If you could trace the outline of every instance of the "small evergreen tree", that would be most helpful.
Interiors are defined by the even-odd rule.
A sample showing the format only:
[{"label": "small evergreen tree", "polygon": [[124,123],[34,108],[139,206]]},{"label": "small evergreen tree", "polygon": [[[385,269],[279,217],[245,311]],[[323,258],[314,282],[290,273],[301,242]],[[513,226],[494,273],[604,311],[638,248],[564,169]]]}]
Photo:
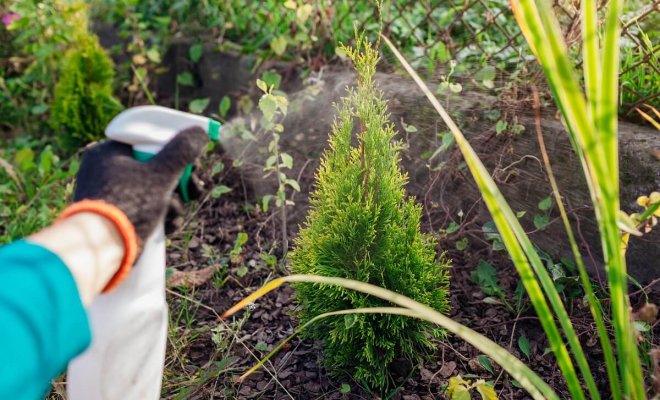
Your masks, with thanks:
[{"label": "small evergreen tree", "polygon": [[[329,141],[330,147],[323,155],[321,166],[317,172],[315,189],[311,196],[311,208],[291,256],[291,268],[294,273],[349,278],[377,285],[407,296],[442,312],[448,311],[448,264],[444,256],[436,257],[436,243],[431,237],[420,232],[421,207],[405,194],[404,187],[408,177],[400,170],[400,145],[392,140],[396,134],[381,93],[373,81],[379,54],[363,36],[357,38],[356,48],[343,48],[353,62],[358,73],[357,87],[347,90],[347,95],[342,99]],[[325,364],[335,373],[348,372],[357,380],[373,390],[386,390],[392,382],[389,371],[393,361],[403,358],[413,362],[433,348],[429,335],[438,336],[443,332],[420,320],[392,315],[352,314],[347,316],[326,318],[307,331],[308,337],[325,341]],[[299,283],[296,288],[300,322],[304,323],[322,313],[355,308],[388,306],[387,302],[367,295],[333,286]],[[356,140],[352,136],[355,128],[358,132]]]},{"label": "small evergreen tree", "polygon": [[111,59],[100,45],[97,38],[92,34],[81,34],[74,47],[67,52],[60,65],[58,82],[55,87],[55,93],[50,116],[49,123],[57,134],[59,143],[64,149],[73,150],[88,143],[102,138],[106,126],[109,122],[122,108],[121,104],[113,96],[114,67]]}]

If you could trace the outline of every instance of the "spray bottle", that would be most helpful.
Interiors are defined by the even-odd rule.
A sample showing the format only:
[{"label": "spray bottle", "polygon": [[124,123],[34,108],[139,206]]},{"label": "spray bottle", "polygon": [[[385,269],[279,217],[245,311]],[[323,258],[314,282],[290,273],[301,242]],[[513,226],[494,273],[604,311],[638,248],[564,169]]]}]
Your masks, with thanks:
[{"label": "spray bottle", "polygon": [[[159,399],[165,355],[167,332],[167,307],[165,297],[165,242],[164,227],[162,223],[146,241],[141,255],[128,278],[112,292],[98,296],[94,301],[88,311],[92,333],[92,343],[88,349],[69,364],[67,375],[67,388],[70,400],[146,400]],[[107,127],[105,133],[108,138],[132,145],[136,160],[145,161],[157,154],[179,131],[194,126],[202,127],[214,141],[219,139],[220,123],[208,118],[157,106],[141,106],[129,109],[116,116]],[[190,164],[181,176],[179,187],[184,202],[189,199],[188,184],[192,171]]]}]

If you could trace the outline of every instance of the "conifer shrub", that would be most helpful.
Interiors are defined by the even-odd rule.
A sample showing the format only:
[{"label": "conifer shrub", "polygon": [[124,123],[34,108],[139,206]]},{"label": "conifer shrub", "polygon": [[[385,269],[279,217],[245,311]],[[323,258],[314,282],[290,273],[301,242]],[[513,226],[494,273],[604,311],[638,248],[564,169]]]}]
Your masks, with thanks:
[{"label": "conifer shrub", "polygon": [[[364,37],[358,37],[356,47],[344,49],[358,72],[357,87],[350,89],[337,107],[338,112],[329,141],[329,148],[324,153],[316,177],[316,185],[311,197],[311,207],[291,255],[291,272],[353,279],[377,285],[407,296],[442,312],[448,311],[448,263],[443,254],[437,257],[435,240],[420,231],[421,207],[403,190],[408,177],[400,168],[400,144],[394,141],[395,129],[390,121],[386,102],[373,81],[379,54]],[[384,391],[393,384],[389,367],[400,360],[414,362],[434,348],[431,337],[440,338],[444,332],[423,321],[401,316],[377,314],[353,314],[326,318],[312,325],[305,333],[309,338],[322,340],[325,344],[325,363],[334,374],[348,373],[371,390]],[[389,306],[386,301],[335,286],[302,283],[295,285],[299,319],[302,324],[323,313],[347,309]]]},{"label": "conifer shrub", "polygon": [[59,78],[55,88],[49,123],[57,135],[58,144],[66,150],[72,150],[103,137],[104,130],[109,121],[123,108],[118,100],[113,97],[114,66],[111,59],[100,45],[96,36],[87,34],[79,37],[75,46],[66,53],[59,67]]}]

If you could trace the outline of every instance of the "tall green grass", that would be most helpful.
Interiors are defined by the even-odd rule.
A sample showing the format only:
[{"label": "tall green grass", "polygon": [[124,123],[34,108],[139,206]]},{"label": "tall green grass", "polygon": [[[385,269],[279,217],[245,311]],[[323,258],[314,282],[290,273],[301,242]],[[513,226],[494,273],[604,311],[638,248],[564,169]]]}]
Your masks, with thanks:
[{"label": "tall green grass", "polygon": [[[581,15],[584,43],[584,90],[579,84],[578,73],[573,66],[550,2],[542,0],[510,0],[514,14],[525,37],[543,69],[585,174],[599,226],[607,270],[611,303],[610,316],[614,331],[616,354],[612,348],[599,303],[590,288],[588,277],[563,207],[561,211],[599,336],[613,399],[644,399],[645,393],[635,331],[632,325],[627,291],[626,268],[621,246],[621,233],[618,226],[619,206],[619,178],[617,128],[618,52],[619,26],[622,4],[621,0],[613,0],[608,3],[603,31],[599,33],[595,0],[582,0]],[[555,286],[533,245],[487,170],[448,113],[395,47],[385,38],[386,43],[427,97],[452,132],[490,212],[544,329],[565,380],[572,399],[601,398],[581,345]],[[285,282],[311,282],[338,285],[380,297],[409,311],[378,309],[370,312],[394,312],[435,322],[462,338],[488,355],[521,383],[533,398],[557,398],[556,393],[529,368],[492,341],[433,310],[400,295],[364,283],[334,278],[295,275],[274,280],[227,312],[227,316]]]}]

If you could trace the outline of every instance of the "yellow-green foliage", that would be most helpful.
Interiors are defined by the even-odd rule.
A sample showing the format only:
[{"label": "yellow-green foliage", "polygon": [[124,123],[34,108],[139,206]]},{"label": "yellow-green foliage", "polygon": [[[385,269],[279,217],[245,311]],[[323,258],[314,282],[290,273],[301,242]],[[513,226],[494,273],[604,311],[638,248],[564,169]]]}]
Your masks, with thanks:
[{"label": "yellow-green foliage", "polygon": [[[442,312],[447,312],[447,261],[436,254],[436,243],[431,237],[420,232],[421,207],[408,197],[403,188],[408,177],[400,170],[399,144],[393,141],[395,132],[387,111],[387,106],[373,80],[378,54],[367,41],[361,38],[354,49],[345,49],[354,63],[359,75],[358,85],[342,100],[330,139],[330,148],[325,153],[316,177],[317,185],[311,197],[311,210],[291,255],[292,271],[296,273],[348,278],[370,283],[407,296]],[[373,390],[383,391],[393,383],[388,370],[394,361],[402,358],[413,362],[434,347],[429,337],[443,333],[427,322],[396,315],[368,314],[352,314],[325,318],[305,332],[311,337],[325,341],[325,363],[334,373],[349,373],[358,381]],[[302,324],[323,313],[346,309],[387,306],[388,302],[371,296],[334,286],[301,283],[296,285],[297,299],[300,305],[298,316]],[[352,144],[354,128],[358,130],[356,147]]]},{"label": "yellow-green foliage", "polygon": [[112,87],[114,75],[114,65],[94,35],[85,35],[78,40],[72,49],[67,52],[60,66],[49,123],[57,135],[59,144],[65,148],[71,150],[103,137],[104,127],[122,108],[121,104],[112,96]]}]

